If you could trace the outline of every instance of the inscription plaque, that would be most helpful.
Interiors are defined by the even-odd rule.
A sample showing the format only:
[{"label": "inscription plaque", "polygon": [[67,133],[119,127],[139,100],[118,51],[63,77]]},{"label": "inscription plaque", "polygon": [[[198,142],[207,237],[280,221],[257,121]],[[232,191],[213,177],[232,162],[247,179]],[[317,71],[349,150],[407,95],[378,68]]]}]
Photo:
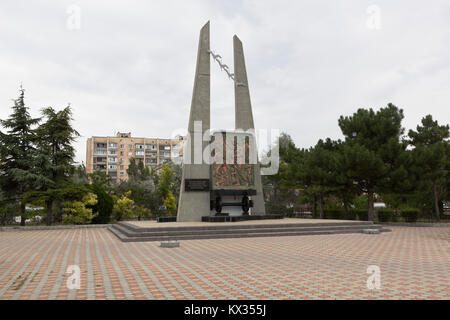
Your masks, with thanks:
[{"label": "inscription plaque", "polygon": [[185,179],[185,191],[188,192],[205,192],[210,191],[210,180],[208,179]]}]

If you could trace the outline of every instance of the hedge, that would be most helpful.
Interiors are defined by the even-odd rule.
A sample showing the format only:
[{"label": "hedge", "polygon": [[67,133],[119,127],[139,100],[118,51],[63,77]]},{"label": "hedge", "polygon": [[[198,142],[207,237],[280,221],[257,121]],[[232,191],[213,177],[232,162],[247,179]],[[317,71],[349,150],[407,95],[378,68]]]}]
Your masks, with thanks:
[{"label": "hedge", "polygon": [[401,215],[406,222],[416,222],[418,218],[420,211],[417,209],[402,209],[400,212]]},{"label": "hedge", "polygon": [[347,220],[356,220],[357,218],[360,220],[367,220],[368,218],[368,211],[365,209],[349,209],[347,216],[344,208],[332,208],[330,209],[325,209],[324,212],[324,218],[326,219]]},{"label": "hedge", "polygon": [[358,218],[358,220],[364,221],[368,221],[368,209],[354,209],[355,212]]},{"label": "hedge", "polygon": [[396,220],[396,213],[394,210],[390,209],[381,209],[377,211],[378,216],[378,220],[381,222],[397,221]]},{"label": "hedge", "polygon": [[[406,222],[416,222],[422,215],[421,210],[414,208],[405,208],[397,211],[392,209],[383,209],[377,210],[378,221],[383,222],[396,222],[400,220],[404,220]],[[324,210],[324,219],[349,220],[355,220],[368,221],[368,209],[350,209],[347,217],[343,208],[330,208]],[[401,217],[403,219],[398,219]]]},{"label": "hedge", "polygon": [[384,209],[378,210],[378,220],[381,222],[397,222],[399,216],[403,218],[404,221],[409,222],[416,222],[420,214],[420,210],[419,209],[411,208],[406,208],[398,211],[391,209]]}]

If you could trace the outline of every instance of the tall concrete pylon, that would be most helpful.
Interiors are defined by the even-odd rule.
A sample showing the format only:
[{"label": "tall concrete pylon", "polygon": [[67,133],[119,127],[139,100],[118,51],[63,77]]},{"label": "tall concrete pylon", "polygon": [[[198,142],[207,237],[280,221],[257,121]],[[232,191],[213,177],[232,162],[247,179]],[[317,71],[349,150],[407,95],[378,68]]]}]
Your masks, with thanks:
[{"label": "tall concrete pylon", "polygon": [[[235,94],[235,129],[238,129],[247,131],[255,128],[254,123],[247,76],[243,46],[241,40],[236,35],[233,37],[234,59]],[[259,164],[255,164],[255,184],[257,195],[252,197],[254,204],[252,211],[252,214],[265,214],[264,196],[263,194],[261,177]]]},{"label": "tall concrete pylon", "polygon": [[177,221],[201,221],[201,217],[209,214],[210,210],[210,191],[185,190],[186,181],[194,183],[195,180],[210,178],[210,165],[205,163],[203,157],[203,151],[209,142],[202,140],[203,136],[210,128],[210,25],[209,20],[203,27],[200,32],[196,69],[191,107],[188,128],[188,137],[184,151],[184,161],[182,171],[182,181],[178,206]]}]

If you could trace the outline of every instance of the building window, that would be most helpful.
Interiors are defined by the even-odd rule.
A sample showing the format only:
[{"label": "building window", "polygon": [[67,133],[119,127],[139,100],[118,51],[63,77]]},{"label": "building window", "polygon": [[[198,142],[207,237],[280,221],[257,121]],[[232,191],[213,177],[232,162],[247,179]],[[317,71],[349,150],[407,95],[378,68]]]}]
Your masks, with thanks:
[{"label": "building window", "polygon": [[94,153],[96,155],[105,155],[107,154],[106,150],[95,150]]},{"label": "building window", "polygon": [[117,148],[117,143],[110,143],[109,146],[109,148]]},{"label": "building window", "polygon": [[120,176],[124,176],[124,172],[120,172]]},{"label": "building window", "polygon": [[105,143],[97,143],[96,146],[98,148],[106,148],[107,146],[107,144]]},{"label": "building window", "polygon": [[128,152],[128,156],[132,156],[132,152]]},{"label": "building window", "polygon": [[123,156],[124,154],[124,152],[122,151],[120,151],[120,155]]},{"label": "building window", "polygon": [[137,149],[144,149],[144,145],[142,144],[136,144],[135,147]]},{"label": "building window", "polygon": [[144,156],[144,151],[137,151],[135,152],[136,156]]},{"label": "building window", "polygon": [[121,144],[120,147],[122,150],[124,148],[124,144]]},{"label": "building window", "polygon": [[124,165],[120,165],[120,170],[124,170]]},{"label": "building window", "polygon": [[131,151],[133,148],[132,144],[129,144],[128,146]]}]

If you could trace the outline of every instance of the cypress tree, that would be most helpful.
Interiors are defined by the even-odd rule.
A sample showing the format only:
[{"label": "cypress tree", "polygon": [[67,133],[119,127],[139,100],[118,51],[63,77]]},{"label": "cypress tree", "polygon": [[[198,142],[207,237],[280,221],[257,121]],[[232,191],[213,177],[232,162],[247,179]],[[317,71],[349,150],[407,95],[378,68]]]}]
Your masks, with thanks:
[{"label": "cypress tree", "polygon": [[11,115],[5,120],[0,120],[0,124],[7,131],[4,133],[0,131],[0,187],[6,199],[11,202],[15,202],[20,206],[21,226],[25,225],[25,203],[22,198],[25,193],[34,189],[40,178],[38,173],[36,172],[35,147],[36,136],[34,126],[38,124],[40,120],[39,118],[32,118],[24,101],[25,91],[21,86],[19,97],[14,100],[14,104]]}]

